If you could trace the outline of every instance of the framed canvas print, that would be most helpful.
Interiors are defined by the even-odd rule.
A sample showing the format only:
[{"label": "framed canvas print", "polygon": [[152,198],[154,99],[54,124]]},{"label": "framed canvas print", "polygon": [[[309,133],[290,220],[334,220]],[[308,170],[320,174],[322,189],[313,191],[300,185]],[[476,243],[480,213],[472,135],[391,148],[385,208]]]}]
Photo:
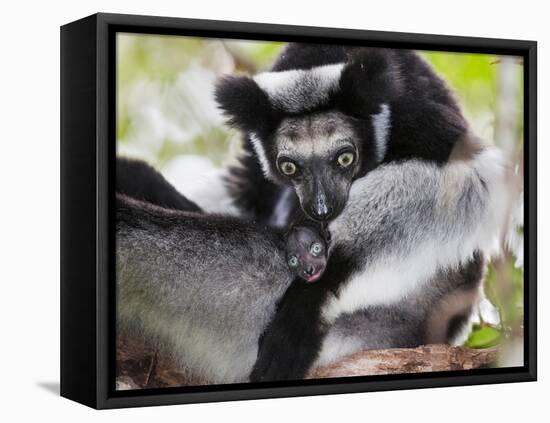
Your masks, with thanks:
[{"label": "framed canvas print", "polygon": [[526,41],[379,32],[123,15],[97,14],[61,27],[61,395],[96,408],[105,408],[524,381],[536,380],[536,42]]}]

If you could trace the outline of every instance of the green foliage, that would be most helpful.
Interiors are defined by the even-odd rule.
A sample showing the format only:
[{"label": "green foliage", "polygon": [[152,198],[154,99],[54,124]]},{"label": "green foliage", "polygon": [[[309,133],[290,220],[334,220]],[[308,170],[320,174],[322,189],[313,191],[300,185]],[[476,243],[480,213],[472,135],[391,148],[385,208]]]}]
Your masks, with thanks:
[{"label": "green foliage", "polygon": [[489,263],[485,280],[485,292],[488,298],[497,308],[500,319],[500,324],[494,326],[484,322],[478,325],[474,325],[473,330],[465,345],[472,348],[489,348],[495,346],[503,339],[509,338],[523,322],[524,306],[524,274],[523,267],[515,267],[513,258],[510,254],[507,259],[498,261],[495,263]]},{"label": "green foliage", "polygon": [[161,168],[172,158],[179,155],[195,155],[206,156],[213,161],[216,165],[220,166],[226,157],[226,153],[229,141],[226,132],[217,127],[207,129],[187,143],[183,144],[174,142],[168,139],[163,143],[161,148],[157,153],[157,160],[155,165]]},{"label": "green foliage", "polygon": [[498,56],[482,54],[429,52],[423,52],[423,55],[432,65],[448,82],[457,94],[467,113],[471,114],[487,108],[495,109],[497,93],[496,79],[498,68]]},{"label": "green foliage", "polygon": [[498,263],[501,268],[498,272],[494,263],[489,264],[485,284],[485,289],[487,297],[498,307],[501,319],[501,325],[506,332],[512,330],[515,323],[523,320],[524,308],[524,272],[523,267],[515,267],[513,257],[511,257],[507,260],[503,260]]},{"label": "green foliage", "polygon": [[474,325],[473,330],[468,340],[466,341],[465,346],[472,348],[480,349],[489,348],[493,347],[499,344],[502,336],[499,330],[490,326]]}]

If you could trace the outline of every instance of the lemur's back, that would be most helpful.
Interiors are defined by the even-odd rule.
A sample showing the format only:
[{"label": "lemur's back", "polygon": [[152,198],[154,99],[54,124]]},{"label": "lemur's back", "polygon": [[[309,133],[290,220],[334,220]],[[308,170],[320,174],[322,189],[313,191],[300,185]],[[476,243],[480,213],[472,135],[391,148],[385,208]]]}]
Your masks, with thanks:
[{"label": "lemur's back", "polygon": [[280,235],[271,230],[236,219],[166,210],[119,196],[117,202],[117,319],[120,327],[165,345],[189,368],[205,378],[216,378],[225,382],[245,379],[255,359],[258,339],[274,312],[274,304],[293,280],[287,267]]}]

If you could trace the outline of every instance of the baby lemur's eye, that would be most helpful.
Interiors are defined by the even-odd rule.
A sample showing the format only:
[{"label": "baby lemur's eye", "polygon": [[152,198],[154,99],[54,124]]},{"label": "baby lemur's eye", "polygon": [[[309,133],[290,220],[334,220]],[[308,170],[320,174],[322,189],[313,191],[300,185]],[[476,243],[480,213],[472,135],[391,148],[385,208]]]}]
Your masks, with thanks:
[{"label": "baby lemur's eye", "polygon": [[321,243],[317,242],[313,242],[310,248],[310,253],[315,256],[318,256],[322,251],[322,247]]},{"label": "baby lemur's eye", "polygon": [[344,167],[349,167],[353,162],[355,157],[353,153],[348,151],[343,153],[338,156],[337,161],[340,166],[346,168]]},{"label": "baby lemur's eye", "polygon": [[298,260],[296,256],[291,256],[288,260],[288,265],[291,267],[296,267],[298,264]]},{"label": "baby lemur's eye", "polygon": [[281,172],[285,175],[287,176],[291,176],[295,175],[297,171],[297,167],[293,162],[289,161],[284,161],[278,164]]}]

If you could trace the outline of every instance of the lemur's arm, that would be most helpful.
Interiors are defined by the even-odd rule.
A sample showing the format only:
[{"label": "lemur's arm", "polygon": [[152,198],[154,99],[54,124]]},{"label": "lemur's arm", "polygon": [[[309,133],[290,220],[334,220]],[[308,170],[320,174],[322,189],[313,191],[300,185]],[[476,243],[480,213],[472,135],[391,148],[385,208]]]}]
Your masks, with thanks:
[{"label": "lemur's arm", "polygon": [[250,376],[250,382],[296,379],[302,379],[312,363],[310,359],[320,347],[320,343],[326,332],[326,328],[319,324],[318,312],[325,297],[324,287],[317,284],[306,284],[296,279],[286,291],[277,308],[275,316],[260,339],[258,356]]}]

